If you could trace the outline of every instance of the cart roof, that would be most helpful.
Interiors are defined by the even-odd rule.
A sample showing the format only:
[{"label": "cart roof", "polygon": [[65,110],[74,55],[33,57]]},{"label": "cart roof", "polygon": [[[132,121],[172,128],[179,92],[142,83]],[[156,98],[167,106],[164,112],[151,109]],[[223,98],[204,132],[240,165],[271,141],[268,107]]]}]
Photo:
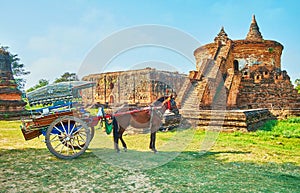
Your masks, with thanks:
[{"label": "cart roof", "polygon": [[50,101],[70,100],[74,97],[73,95],[79,91],[79,90],[89,88],[95,86],[95,82],[83,81],[72,81],[68,82],[65,82],[50,84],[30,92],[26,93],[26,96],[30,104],[45,102]]}]

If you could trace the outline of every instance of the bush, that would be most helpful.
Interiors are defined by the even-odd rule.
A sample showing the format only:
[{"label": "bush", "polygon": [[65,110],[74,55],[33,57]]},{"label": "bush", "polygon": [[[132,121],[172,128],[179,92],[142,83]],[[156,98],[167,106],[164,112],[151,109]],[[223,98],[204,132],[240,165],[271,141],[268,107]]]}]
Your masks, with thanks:
[{"label": "bush", "polygon": [[259,129],[258,133],[264,135],[270,135],[274,137],[296,138],[300,138],[300,117],[294,117],[286,120],[282,120],[276,121],[278,120],[272,120],[268,121],[261,127]]},{"label": "bush", "polygon": [[259,128],[259,130],[268,131],[272,131],[275,126],[276,126],[278,121],[276,120],[270,120],[266,122],[263,126]]},{"label": "bush", "polygon": [[300,123],[300,117],[292,117],[286,120],[283,120],[289,123]]}]

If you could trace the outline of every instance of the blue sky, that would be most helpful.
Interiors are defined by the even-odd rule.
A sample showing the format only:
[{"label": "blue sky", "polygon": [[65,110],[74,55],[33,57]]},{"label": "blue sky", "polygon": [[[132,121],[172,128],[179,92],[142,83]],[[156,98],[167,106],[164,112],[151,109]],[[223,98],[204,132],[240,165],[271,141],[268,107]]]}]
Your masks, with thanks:
[{"label": "blue sky", "polygon": [[[227,0],[212,1],[204,0],[180,0],[148,1],[134,0],[120,1],[112,0],[101,1],[91,0],[87,1],[79,0],[67,0],[61,1],[57,0],[45,1],[32,0],[22,1],[12,0],[8,1],[0,0],[1,12],[0,45],[9,46],[12,53],[18,54],[24,64],[31,74],[26,77],[27,81],[26,89],[37,83],[39,79],[47,79],[51,82],[65,72],[77,72],[85,59],[95,46],[104,39],[121,30],[135,26],[153,24],[173,27],[186,33],[199,41],[199,46],[212,42],[223,25],[230,39],[244,39],[249,29],[252,14],[256,15],[257,21],[264,39],[275,40],[283,44],[284,48],[282,56],[282,69],[286,70],[293,81],[300,76],[300,70],[299,66],[300,60],[299,48],[300,38],[299,34],[300,30],[300,14],[298,10],[300,2],[293,0],[253,0],[249,1]],[[106,66],[106,71],[126,69],[133,63],[139,66],[154,57],[156,61],[163,62],[175,67],[177,71],[186,73],[195,68],[193,62],[188,61],[169,50],[162,51],[161,48],[143,48],[124,53],[114,60],[111,65]],[[190,48],[192,53],[195,48]]]}]

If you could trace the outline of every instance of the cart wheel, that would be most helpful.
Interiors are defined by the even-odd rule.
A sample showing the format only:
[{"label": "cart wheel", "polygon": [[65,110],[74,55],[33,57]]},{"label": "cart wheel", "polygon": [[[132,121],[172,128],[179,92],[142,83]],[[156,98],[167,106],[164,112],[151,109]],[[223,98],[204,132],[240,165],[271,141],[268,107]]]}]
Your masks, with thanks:
[{"label": "cart wheel", "polygon": [[86,123],[80,119],[72,116],[62,116],[51,123],[48,128],[46,134],[46,143],[47,147],[52,154],[59,158],[64,159],[70,159],[75,158],[79,156],[84,153],[88,146],[91,140],[92,130],[88,127]]},{"label": "cart wheel", "polygon": [[[85,141],[83,141],[81,136],[79,135],[74,135],[74,141],[76,142],[73,147],[76,149],[81,149],[81,146],[82,148],[85,144]],[[90,141],[93,139],[94,135],[94,127],[92,127],[88,130],[90,130],[90,134],[91,138]],[[61,140],[62,143],[63,141],[63,139],[60,135],[59,137]],[[67,146],[67,144],[65,143],[63,144]]]},{"label": "cart wheel", "polygon": [[90,129],[91,137],[91,141],[93,139],[95,132],[95,131],[94,127],[91,127]]}]

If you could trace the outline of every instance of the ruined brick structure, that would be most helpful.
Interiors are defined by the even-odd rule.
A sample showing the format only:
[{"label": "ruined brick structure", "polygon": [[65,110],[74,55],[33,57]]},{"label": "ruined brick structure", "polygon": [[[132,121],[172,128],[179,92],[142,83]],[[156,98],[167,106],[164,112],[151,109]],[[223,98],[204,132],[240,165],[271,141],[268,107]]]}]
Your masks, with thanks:
[{"label": "ruined brick structure", "polygon": [[24,106],[27,104],[23,101],[22,100],[21,95],[22,95],[21,91],[17,89],[17,85],[14,78],[12,73],[10,57],[8,52],[3,49],[0,48],[0,118],[5,119],[18,116],[24,114]]},{"label": "ruined brick structure", "polygon": [[[213,42],[200,47],[193,52],[196,60],[196,70],[190,72],[189,76],[191,81],[191,85],[186,81],[185,87],[179,95],[178,101],[185,110],[190,109],[194,104],[201,109],[213,109],[212,106],[219,102],[215,96],[221,92],[223,96],[223,102],[226,109],[247,109],[266,108],[270,110],[285,111],[293,115],[300,115],[300,96],[294,88],[286,71],[281,69],[281,56],[283,47],[279,42],[271,40],[264,40],[256,21],[255,16],[253,16],[249,31],[245,39],[241,40],[231,40],[225,32],[223,27]],[[220,86],[224,88],[224,93],[220,87]]]},{"label": "ruined brick structure", "polygon": [[161,96],[167,94],[176,93],[180,88],[183,83],[187,78],[187,76],[176,72],[172,72],[162,71],[151,68],[146,68],[144,69],[134,70],[113,72],[109,72],[97,74],[93,74],[83,77],[83,80],[88,81],[96,82],[96,88],[93,90],[89,90],[90,94],[84,94],[87,96],[94,96],[94,98],[89,98],[90,104],[92,99],[94,104],[95,103],[114,105],[123,104],[135,104],[143,106],[151,103]]}]

